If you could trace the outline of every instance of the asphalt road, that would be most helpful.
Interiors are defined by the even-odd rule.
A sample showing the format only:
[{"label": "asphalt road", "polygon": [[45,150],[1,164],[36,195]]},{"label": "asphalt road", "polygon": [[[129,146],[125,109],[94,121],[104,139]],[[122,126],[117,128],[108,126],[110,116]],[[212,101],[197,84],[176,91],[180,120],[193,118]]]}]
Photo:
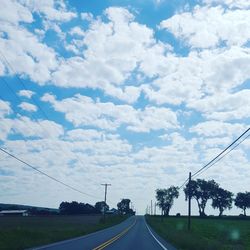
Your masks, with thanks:
[{"label": "asphalt road", "polygon": [[175,248],[170,245],[158,236],[146,223],[144,216],[134,216],[121,223],[112,227],[81,237],[52,244],[44,246],[37,248],[31,248],[38,250],[103,250],[101,249],[110,250],[175,250]]}]

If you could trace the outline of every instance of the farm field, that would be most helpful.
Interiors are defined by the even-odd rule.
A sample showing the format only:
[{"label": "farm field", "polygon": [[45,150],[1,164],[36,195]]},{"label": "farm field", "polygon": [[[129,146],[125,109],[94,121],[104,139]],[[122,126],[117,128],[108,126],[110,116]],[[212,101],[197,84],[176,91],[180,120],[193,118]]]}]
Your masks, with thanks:
[{"label": "farm field", "polygon": [[250,219],[243,220],[238,218],[217,218],[219,217],[211,218],[192,218],[191,223],[191,229],[190,233],[187,229],[187,217],[169,217],[162,220],[160,216],[147,216],[146,218],[149,225],[162,237],[172,244],[178,249],[182,249],[185,250],[189,249],[196,250],[209,250],[207,249],[216,250],[250,250]]},{"label": "farm field", "polygon": [[102,221],[102,217],[100,215],[90,216],[82,215],[84,216],[68,216],[46,216],[24,217],[0,217],[0,250],[19,250],[27,248],[46,244],[58,241],[80,236],[96,231],[106,228],[119,223],[128,217],[112,216],[108,216],[105,223]]}]

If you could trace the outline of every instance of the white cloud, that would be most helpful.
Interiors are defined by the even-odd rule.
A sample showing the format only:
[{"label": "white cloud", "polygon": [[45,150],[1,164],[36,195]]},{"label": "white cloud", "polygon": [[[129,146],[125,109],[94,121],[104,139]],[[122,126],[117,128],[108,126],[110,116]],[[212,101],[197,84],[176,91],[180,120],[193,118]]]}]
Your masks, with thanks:
[{"label": "white cloud", "polygon": [[[126,8],[110,7],[104,13],[109,21],[103,21],[100,16],[91,21],[88,29],[84,30],[84,36],[82,40],[74,40],[65,47],[78,55],[62,61],[58,70],[53,73],[52,82],[56,85],[62,87],[77,87],[84,88],[86,87],[102,89],[107,94],[128,102],[134,102],[139,96],[140,88],[136,88],[138,82],[132,82],[133,86],[125,87],[127,81],[136,70],[141,62],[147,60],[146,56],[149,50],[151,54],[156,53],[164,53],[168,47],[162,45],[158,45],[153,36],[153,30],[144,25],[138,23],[134,21],[134,17]],[[72,31],[83,34],[76,26]],[[154,45],[161,48],[154,49]],[[131,92],[134,97],[131,98]]]},{"label": "white cloud", "polygon": [[250,6],[250,2],[246,0],[204,0],[202,1],[206,4],[212,4],[210,5],[217,4],[226,5],[230,8],[237,8],[248,9]]},{"label": "white cloud", "polygon": [[30,99],[35,93],[35,92],[28,90],[20,90],[18,94],[19,94],[19,96],[25,97]]},{"label": "white cloud", "polygon": [[64,99],[61,101],[57,101],[54,96],[47,94],[42,97],[43,102],[44,101],[50,102],[55,110],[64,113],[67,120],[71,122],[76,126],[89,126],[89,125],[108,130],[115,130],[123,124],[126,125],[128,130],[139,132],[149,132],[152,130],[158,130],[162,129],[166,130],[171,129],[177,129],[179,125],[176,114],[169,109],[165,108],[147,107],[143,110],[137,110],[128,105],[116,105],[110,102],[103,103],[93,101],[93,99],[78,94],[71,98]]},{"label": "white cloud", "polygon": [[[44,83],[50,79],[51,70],[55,70],[57,63],[56,55],[55,51],[44,44],[38,41],[36,36],[25,29],[19,26],[15,26],[2,22],[0,25],[0,30],[8,34],[8,38],[0,38],[0,49],[5,52],[4,55],[8,62],[7,64],[5,60],[3,60],[3,64],[8,68],[9,74],[16,74],[23,75],[21,74],[27,75],[34,81],[41,84]],[[11,68],[7,65],[11,64]],[[11,70],[14,69],[15,73]]]},{"label": "white cloud", "polygon": [[35,137],[36,138],[56,138],[64,134],[64,130],[62,126],[52,121],[46,120],[44,120],[34,121],[29,118],[24,116],[20,116],[20,117],[12,119],[8,118],[4,118],[0,119],[0,123],[2,128],[4,128],[2,132],[1,130],[2,139],[4,139],[8,137],[8,135],[12,134],[17,135],[21,135],[25,138]]},{"label": "white cloud", "polygon": [[240,120],[244,118],[250,118],[250,90],[246,89],[242,90],[232,94],[223,92],[217,94],[212,96],[209,96],[205,98],[196,100],[192,100],[187,106],[193,108],[198,111],[202,112],[203,116],[209,119],[214,119],[224,121],[236,120],[234,119]]},{"label": "white cloud", "polygon": [[82,20],[85,20],[91,22],[93,20],[93,16],[92,13],[87,13],[85,12],[80,14]]},{"label": "white cloud", "polygon": [[181,57],[171,54],[167,55],[164,61],[164,66],[159,65],[155,69],[154,74],[160,76],[154,80],[151,85],[143,85],[143,89],[149,99],[159,104],[165,103],[178,104],[185,103],[189,105],[189,103],[195,102],[207,95],[215,95],[222,93],[228,93],[232,92],[234,88],[239,87],[250,78],[250,48],[230,47],[232,48],[226,50],[222,49],[206,50],[199,52],[192,52],[186,57]]},{"label": "white cloud", "polygon": [[161,22],[160,26],[162,29],[166,29],[173,33],[176,37],[182,39],[186,41],[188,45],[194,48],[209,48],[218,46],[224,43],[228,46],[240,45],[239,46],[246,44],[249,40],[250,36],[250,10],[226,10],[220,6],[214,7],[204,7],[196,6],[192,13],[188,12],[177,14],[170,18]]},{"label": "white cloud", "polygon": [[30,23],[34,20],[33,19],[32,13],[19,2],[17,1],[1,0],[0,19],[1,21],[8,22],[13,24],[17,24],[20,22],[25,22]]},{"label": "white cloud", "polygon": [[0,100],[0,118],[2,118],[10,114],[11,112],[12,114],[12,110],[10,104],[11,103],[1,100]]},{"label": "white cloud", "polygon": [[67,132],[67,138],[70,140],[75,141],[94,140],[98,139],[100,140],[104,135],[103,133],[96,130],[90,129],[85,129],[87,130],[81,129],[75,129]]},{"label": "white cloud", "polygon": [[79,26],[75,26],[77,27],[73,27],[70,31],[69,34],[72,35],[77,35],[83,37],[85,34],[84,30],[82,30]]},{"label": "white cloud", "polygon": [[198,124],[190,128],[190,132],[196,133],[199,135],[205,136],[208,137],[215,137],[230,136],[228,137],[234,136],[238,136],[242,133],[247,129],[247,126],[243,124],[239,123],[229,123],[217,121],[206,121],[204,122],[198,123]]},{"label": "white cloud", "polygon": [[32,112],[33,112],[37,111],[37,107],[34,105],[30,103],[25,102],[21,102],[23,103],[19,104],[19,107],[25,111]]},{"label": "white cloud", "polygon": [[40,14],[45,18],[49,20],[65,22],[68,21],[77,16],[76,13],[67,10],[66,7],[65,3],[63,1],[49,0],[42,0],[44,1],[36,0],[22,0],[21,3],[33,12],[36,12]]}]

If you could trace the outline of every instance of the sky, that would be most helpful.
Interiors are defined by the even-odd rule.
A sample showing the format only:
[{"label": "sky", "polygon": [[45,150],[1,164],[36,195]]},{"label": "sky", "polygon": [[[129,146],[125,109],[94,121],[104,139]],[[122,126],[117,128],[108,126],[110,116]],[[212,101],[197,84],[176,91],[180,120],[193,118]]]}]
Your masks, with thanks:
[{"label": "sky", "polygon": [[[250,2],[245,0],[112,0],[101,1],[25,0],[1,0],[0,17],[0,146],[4,149],[49,175],[85,193],[81,194],[47,178],[0,151],[0,203],[15,203],[57,208],[62,201],[76,201],[94,204],[104,198],[104,188],[101,183],[109,183],[107,201],[112,208],[123,198],[130,198],[138,213],[144,213],[151,200],[155,201],[155,189],[181,186],[190,172],[194,173],[213,158],[250,126]],[[222,187],[234,193],[250,190],[249,152],[250,142],[248,139],[222,160],[198,177],[208,180],[213,178]],[[187,205],[182,189],[170,213],[187,214]],[[208,203],[207,214],[218,214]],[[241,210],[234,208],[228,214],[240,214]],[[193,203],[193,214],[197,213],[196,203]]]}]

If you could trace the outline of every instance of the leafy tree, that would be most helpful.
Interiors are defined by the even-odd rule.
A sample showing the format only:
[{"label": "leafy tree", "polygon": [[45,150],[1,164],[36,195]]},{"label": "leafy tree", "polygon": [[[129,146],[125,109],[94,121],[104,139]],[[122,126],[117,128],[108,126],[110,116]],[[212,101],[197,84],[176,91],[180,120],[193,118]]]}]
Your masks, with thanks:
[{"label": "leafy tree", "polygon": [[117,206],[119,213],[123,215],[125,214],[129,214],[131,212],[130,205],[130,199],[122,199],[121,202],[118,203]]},{"label": "leafy tree", "polygon": [[172,186],[167,189],[157,189],[156,192],[156,198],[158,202],[157,201],[158,206],[162,209],[164,215],[167,216],[169,215],[169,212],[173,204],[175,198],[178,198],[179,194],[178,187]]},{"label": "leafy tree", "polygon": [[[215,189],[219,187],[219,185],[213,180],[205,181],[207,180],[202,179],[199,179],[195,180],[191,180],[190,183],[190,194],[191,198],[194,198],[197,202],[200,216],[206,216],[205,212],[205,208],[208,200],[211,199],[212,199],[213,195]],[[188,199],[189,195],[189,183],[187,183],[184,189],[184,192],[186,196],[186,199]]]},{"label": "leafy tree", "polygon": [[250,192],[246,192],[244,193],[241,192],[237,193],[237,195],[235,199],[235,206],[239,207],[240,208],[244,211],[244,216],[246,216],[246,209],[249,208],[250,208]]},{"label": "leafy tree", "polygon": [[99,201],[101,202],[96,202],[95,207],[95,208],[97,212],[102,213],[105,211],[103,210],[108,211],[109,210],[109,206],[103,201]]},{"label": "leafy tree", "polygon": [[233,197],[233,193],[230,192],[220,187],[214,189],[212,197],[212,207],[214,208],[218,208],[219,210],[219,216],[222,216],[224,210],[227,209],[231,209],[232,207]]},{"label": "leafy tree", "polygon": [[71,201],[73,202],[62,202],[59,207],[61,215],[62,214],[93,214],[97,213],[95,207],[87,203],[86,204],[82,203],[79,203],[75,201]]}]

